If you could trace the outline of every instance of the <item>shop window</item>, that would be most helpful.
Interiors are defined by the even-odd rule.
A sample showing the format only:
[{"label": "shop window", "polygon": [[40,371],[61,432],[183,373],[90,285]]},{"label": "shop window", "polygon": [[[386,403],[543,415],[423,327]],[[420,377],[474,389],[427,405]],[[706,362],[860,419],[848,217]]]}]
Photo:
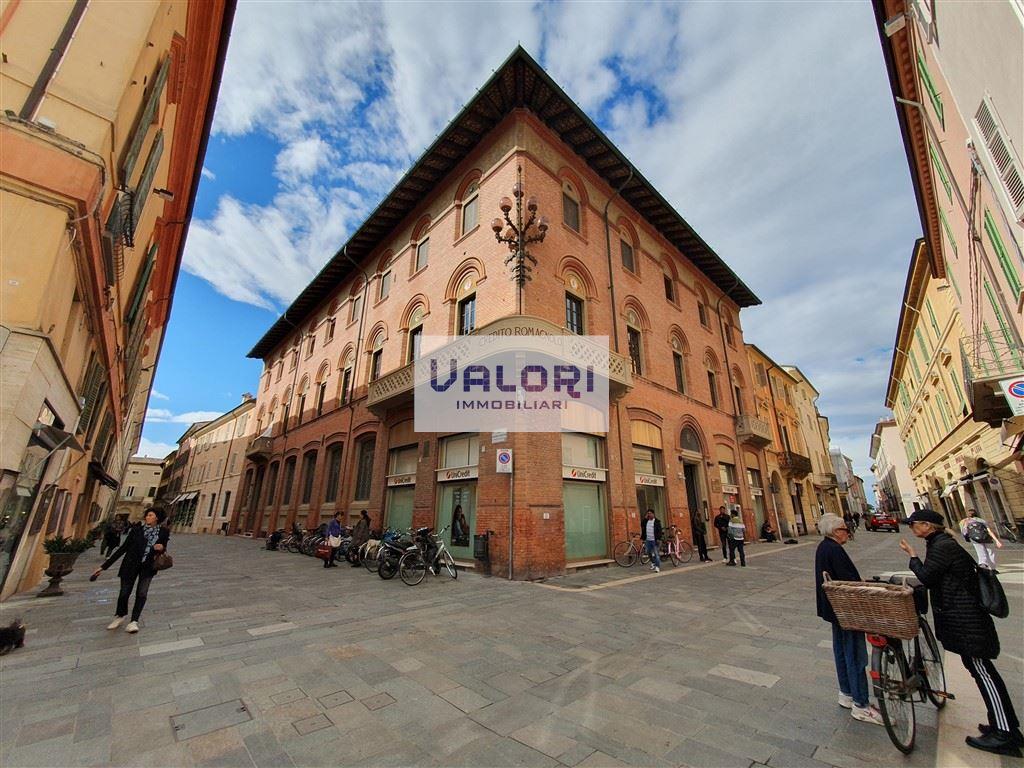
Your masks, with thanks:
[{"label": "shop window", "polygon": [[282,483],[282,505],[286,506],[291,503],[292,489],[294,478],[296,463],[296,457],[291,455],[285,462]]},{"label": "shop window", "polygon": [[359,443],[355,491],[355,501],[369,501],[372,487],[375,446],[375,438],[369,438]]},{"label": "shop window", "polygon": [[457,335],[465,335],[472,332],[476,326],[476,296],[473,294],[458,302]]},{"label": "shop window", "polygon": [[563,220],[564,224],[574,231],[581,232],[580,209],[579,196],[571,183],[565,182],[563,186],[563,193],[562,197],[563,205]]},{"label": "shop window", "polygon": [[584,335],[585,331],[583,321],[583,301],[579,297],[567,292],[565,298],[566,328],[572,333],[580,335]]},{"label": "shop window", "polygon": [[303,457],[302,480],[302,491],[300,503],[307,506],[311,501],[315,475],[315,469],[317,457],[317,452],[314,450],[305,453]]},{"label": "shop window", "polygon": [[443,442],[441,461],[441,468],[454,468],[477,465],[479,457],[479,438],[477,434],[467,434],[446,438]]},{"label": "shop window", "polygon": [[590,435],[578,433],[562,433],[562,463],[567,466],[591,468],[604,468],[602,442],[600,438]]}]

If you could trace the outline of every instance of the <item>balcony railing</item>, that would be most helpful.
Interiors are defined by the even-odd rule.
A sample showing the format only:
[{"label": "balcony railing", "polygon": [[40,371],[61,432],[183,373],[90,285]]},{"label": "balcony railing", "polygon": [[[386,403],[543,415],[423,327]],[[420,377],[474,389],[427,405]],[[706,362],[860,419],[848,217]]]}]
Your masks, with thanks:
[{"label": "balcony railing", "polygon": [[813,483],[818,486],[824,488],[834,488],[838,486],[837,476],[833,473],[815,473],[813,476]]},{"label": "balcony railing", "polygon": [[267,461],[272,453],[273,438],[269,436],[256,436],[250,443],[246,451],[246,456],[249,460],[259,462]]},{"label": "balcony railing", "polygon": [[737,437],[742,441],[758,447],[762,447],[771,443],[773,438],[770,425],[764,420],[750,415],[742,414],[736,417],[736,423]]},{"label": "balcony railing", "polygon": [[811,462],[808,457],[789,451],[785,451],[779,454],[779,461],[780,469],[789,477],[800,479],[804,477],[810,473],[812,468]]},{"label": "balcony railing", "polygon": [[963,375],[974,421],[986,423],[995,426],[1013,415],[999,385],[1000,380],[1021,376],[1024,372],[1024,347],[992,332],[963,337],[960,342]]}]

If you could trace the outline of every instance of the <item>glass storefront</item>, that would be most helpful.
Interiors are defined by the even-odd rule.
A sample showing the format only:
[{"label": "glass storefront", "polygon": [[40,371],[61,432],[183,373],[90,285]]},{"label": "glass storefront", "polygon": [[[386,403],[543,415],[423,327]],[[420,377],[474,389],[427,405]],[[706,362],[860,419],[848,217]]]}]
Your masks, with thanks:
[{"label": "glass storefront", "polygon": [[634,445],[633,449],[636,495],[638,512],[642,521],[648,509],[653,509],[657,519],[661,521],[663,526],[667,526],[664,480],[664,465],[661,451],[650,447]]},{"label": "glass storefront", "polygon": [[392,449],[389,453],[387,484],[385,526],[396,530],[404,531],[412,527],[416,474],[418,459],[418,445],[414,445]]},{"label": "glass storefront", "polygon": [[464,434],[442,439],[439,444],[439,467],[437,471],[438,492],[437,531],[447,526],[442,537],[456,560],[473,560],[472,537],[476,529],[476,479],[478,475],[479,451],[479,438],[477,434]]},{"label": "glass storefront", "polygon": [[606,470],[604,466],[604,442],[601,438],[585,434],[567,433],[562,435],[562,460],[565,555],[567,561],[605,558],[608,553],[607,514],[605,502]]}]

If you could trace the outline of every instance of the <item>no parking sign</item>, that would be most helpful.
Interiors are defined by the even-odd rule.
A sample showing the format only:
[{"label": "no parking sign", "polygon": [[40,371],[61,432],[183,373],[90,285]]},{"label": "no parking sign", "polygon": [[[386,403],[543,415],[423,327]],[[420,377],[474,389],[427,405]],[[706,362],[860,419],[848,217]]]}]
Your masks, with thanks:
[{"label": "no parking sign", "polygon": [[1014,416],[1024,415],[1024,379],[1018,378],[1000,380],[1000,386]]},{"label": "no parking sign", "polygon": [[496,473],[512,473],[512,467],[513,463],[512,458],[512,449],[500,449],[496,451]]}]

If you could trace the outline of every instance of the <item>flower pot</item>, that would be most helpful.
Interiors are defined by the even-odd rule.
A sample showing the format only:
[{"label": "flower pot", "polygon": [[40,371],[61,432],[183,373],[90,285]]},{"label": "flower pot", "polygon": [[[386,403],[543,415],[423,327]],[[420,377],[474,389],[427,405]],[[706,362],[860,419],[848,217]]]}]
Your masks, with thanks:
[{"label": "flower pot", "polygon": [[50,584],[40,592],[37,597],[59,596],[65,594],[60,587],[61,579],[73,571],[73,566],[80,553],[50,553],[50,563],[44,574],[50,577]]}]

